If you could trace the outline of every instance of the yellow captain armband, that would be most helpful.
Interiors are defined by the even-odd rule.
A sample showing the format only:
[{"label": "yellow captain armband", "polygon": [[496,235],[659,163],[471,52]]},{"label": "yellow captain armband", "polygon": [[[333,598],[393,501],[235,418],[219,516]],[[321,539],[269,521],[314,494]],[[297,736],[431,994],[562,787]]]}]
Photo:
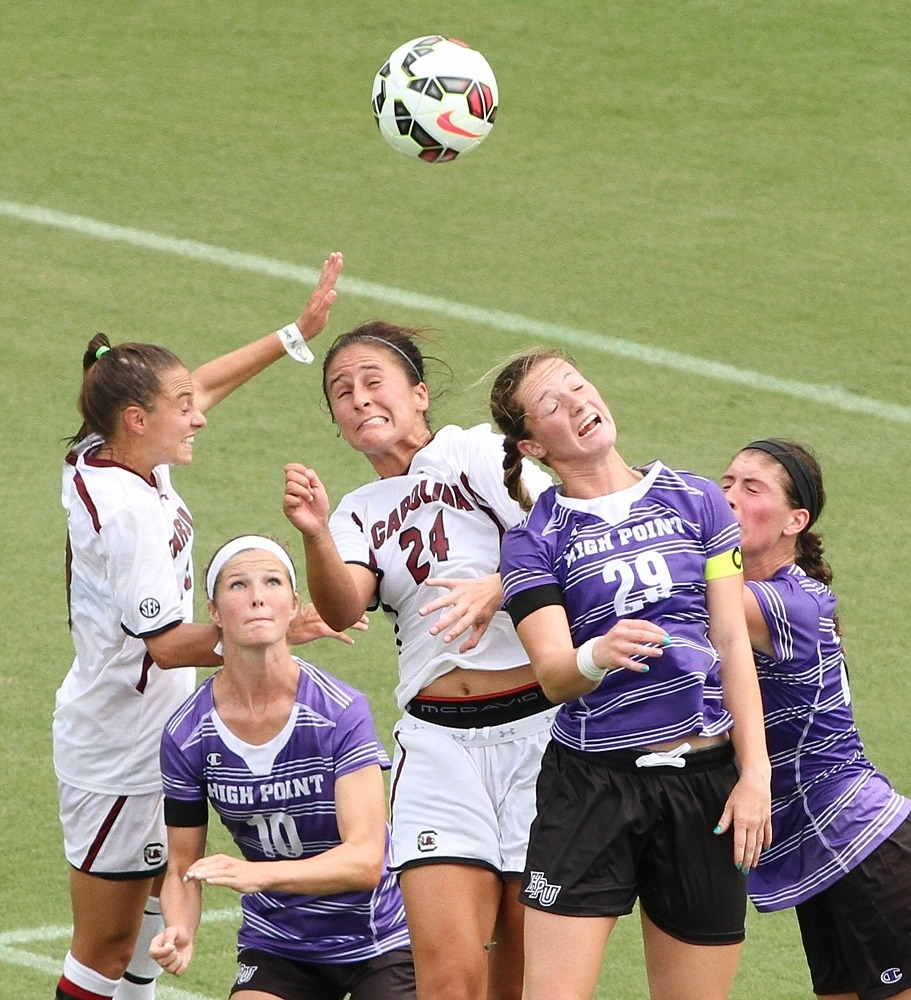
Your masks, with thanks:
[{"label": "yellow captain armband", "polygon": [[743,574],[743,565],[741,549],[738,545],[732,550],[712,557],[707,560],[705,568],[705,581]]}]

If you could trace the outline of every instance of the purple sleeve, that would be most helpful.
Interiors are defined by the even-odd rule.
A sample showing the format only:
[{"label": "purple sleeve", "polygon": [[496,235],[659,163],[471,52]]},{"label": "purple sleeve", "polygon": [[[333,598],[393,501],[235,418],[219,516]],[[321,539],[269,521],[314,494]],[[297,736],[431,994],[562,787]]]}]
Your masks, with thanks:
[{"label": "purple sleeve", "polygon": [[796,577],[780,576],[773,580],[745,582],[756,598],[771,636],[775,660],[782,664],[795,663],[802,666],[817,659],[817,648],[820,638],[820,607],[813,595],[802,588]]},{"label": "purple sleeve", "polygon": [[702,534],[706,555],[709,559],[717,555],[729,552],[739,546],[741,539],[739,526],[723,492],[716,484],[708,480],[704,480],[704,495],[702,513]]},{"label": "purple sleeve", "polygon": [[513,598],[524,591],[540,587],[560,586],[560,582],[554,575],[550,550],[540,532],[536,531],[529,518],[528,522],[510,529],[505,533],[502,544],[500,568],[504,592],[504,605],[508,605]]},{"label": "purple sleeve", "polygon": [[[207,797],[203,779],[201,760],[195,759],[200,756],[199,752],[194,752],[194,748],[182,749],[169,726],[162,735],[160,754],[160,765],[162,776],[164,795],[168,798],[184,801],[206,801]],[[193,747],[197,748],[201,745],[197,742]]]},{"label": "purple sleeve", "polygon": [[335,729],[333,750],[335,763],[335,772],[337,777],[344,775],[371,765],[377,765],[386,771],[390,766],[389,758],[377,735],[375,726],[366,697],[361,695],[354,699],[338,720]]}]

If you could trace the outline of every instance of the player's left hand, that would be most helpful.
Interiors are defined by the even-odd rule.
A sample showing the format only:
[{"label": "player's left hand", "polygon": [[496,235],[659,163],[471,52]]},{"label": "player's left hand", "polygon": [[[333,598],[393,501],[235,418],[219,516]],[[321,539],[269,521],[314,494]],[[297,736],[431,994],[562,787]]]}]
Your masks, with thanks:
[{"label": "player's left hand", "polygon": [[189,866],[184,877],[185,882],[195,880],[210,885],[220,885],[230,888],[239,893],[250,893],[262,891],[268,887],[262,876],[266,867],[262,863],[252,862],[222,854],[216,854],[198,860]]},{"label": "player's left hand", "polygon": [[761,851],[771,845],[772,838],[771,821],[771,795],[768,781],[754,778],[743,772],[730,794],[714,832],[720,836],[733,826],[733,863],[746,874],[758,865]]},{"label": "player's left hand", "polygon": [[187,970],[193,955],[193,936],[183,927],[176,925],[170,925],[154,937],[150,943],[149,954],[164,970],[175,976],[182,976]]},{"label": "player's left hand", "polygon": [[426,616],[442,609],[450,609],[429,628],[430,635],[443,634],[443,641],[448,644],[470,630],[469,635],[459,647],[459,652],[464,653],[474,648],[484,634],[494,615],[502,605],[503,593],[500,575],[496,573],[472,579],[429,578],[423,582],[428,587],[445,588],[447,592],[431,601],[418,610],[421,616]]},{"label": "player's left hand", "polygon": [[330,311],[337,298],[336,283],[343,266],[343,255],[339,252],[333,252],[323,264],[317,284],[296,323],[306,342],[313,339],[324,329],[328,321]]},{"label": "player's left hand", "polygon": [[[339,632],[330,628],[319,615],[313,604],[310,603],[302,606],[290,623],[287,635],[288,645],[298,645],[322,638],[332,638],[347,644],[354,644],[355,640],[345,632]],[[365,614],[361,619],[352,626],[353,630],[362,632],[368,630],[369,620]]]}]

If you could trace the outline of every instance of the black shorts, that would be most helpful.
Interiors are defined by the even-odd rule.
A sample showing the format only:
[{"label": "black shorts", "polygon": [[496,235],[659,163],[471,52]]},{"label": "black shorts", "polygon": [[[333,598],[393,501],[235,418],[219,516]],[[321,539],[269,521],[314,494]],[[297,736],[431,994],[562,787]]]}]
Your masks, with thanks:
[{"label": "black shorts", "polygon": [[637,898],[649,919],[663,931],[684,942],[703,945],[733,945],[745,939],[746,880],[733,862],[733,834],[713,834],[737,775],[730,743],[686,754],[686,767],[659,766],[638,769],[634,761],[647,751],[622,751],[596,754],[574,751],[552,740],[545,752],[537,788],[537,815],[531,829],[527,863],[520,899],[528,906],[568,916],[616,916],[630,913]]},{"label": "black shorts", "polygon": [[795,908],[815,994],[820,995],[856,992],[861,1000],[883,1000],[911,988],[911,818],[907,818],[871,855],[827,889]]},{"label": "black shorts", "polygon": [[353,1000],[415,1000],[416,994],[414,966],[411,949],[398,949],[361,962],[337,964],[307,962],[284,958],[258,949],[243,949],[238,956],[238,972],[229,995],[244,990],[262,991],[284,1000],[340,1000],[350,994]]}]

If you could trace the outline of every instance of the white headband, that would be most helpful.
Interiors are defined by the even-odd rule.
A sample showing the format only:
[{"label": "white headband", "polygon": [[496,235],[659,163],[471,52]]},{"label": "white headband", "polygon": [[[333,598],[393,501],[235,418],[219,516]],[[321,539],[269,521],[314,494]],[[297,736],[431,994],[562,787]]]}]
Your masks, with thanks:
[{"label": "white headband", "polygon": [[280,545],[268,538],[256,535],[246,535],[234,539],[224,544],[216,553],[212,559],[206,575],[206,589],[207,595],[210,600],[214,599],[215,585],[219,574],[227,561],[242,551],[253,550],[264,550],[276,556],[288,570],[293,590],[297,589],[296,576],[294,567],[289,556]]}]

